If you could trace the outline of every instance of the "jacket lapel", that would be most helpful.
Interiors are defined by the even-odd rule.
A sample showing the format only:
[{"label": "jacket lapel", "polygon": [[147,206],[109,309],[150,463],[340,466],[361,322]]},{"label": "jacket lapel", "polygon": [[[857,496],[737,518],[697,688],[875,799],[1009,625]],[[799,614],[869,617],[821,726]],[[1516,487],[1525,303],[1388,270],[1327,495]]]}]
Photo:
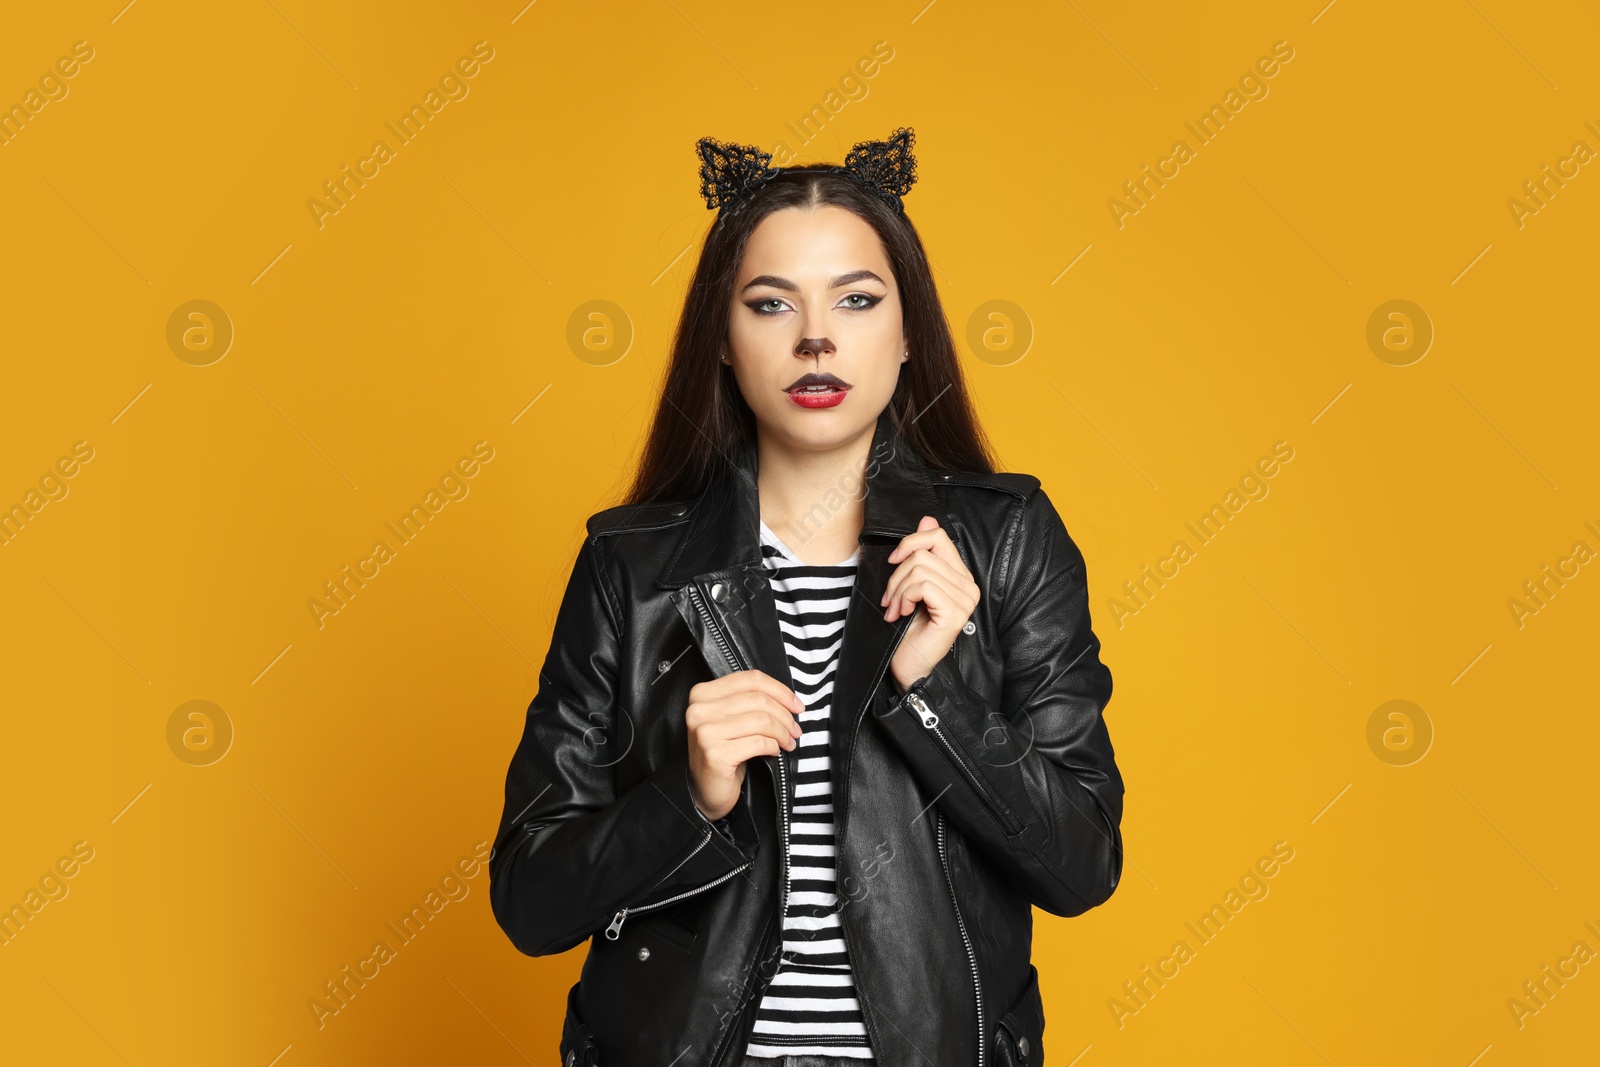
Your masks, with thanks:
[{"label": "jacket lapel", "polygon": [[874,691],[886,678],[890,655],[913,620],[909,615],[887,623],[879,602],[897,565],[888,563],[888,556],[903,538],[915,532],[922,515],[932,515],[944,526],[948,524],[931,486],[929,468],[894,428],[886,410],[880,417],[868,461],[857,579],[847,616],[833,698],[830,733],[834,772],[832,776],[837,832],[842,843],[849,802],[849,772],[856,731]]}]

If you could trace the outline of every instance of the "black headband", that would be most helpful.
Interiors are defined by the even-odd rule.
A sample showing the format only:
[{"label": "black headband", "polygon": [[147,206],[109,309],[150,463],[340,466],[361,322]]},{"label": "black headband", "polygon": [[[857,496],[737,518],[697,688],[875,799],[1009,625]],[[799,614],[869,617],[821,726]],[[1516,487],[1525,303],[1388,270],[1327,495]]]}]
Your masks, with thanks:
[{"label": "black headband", "polygon": [[[719,141],[704,136],[695,144],[700,158],[701,193],[710,209],[725,208],[740,201],[746,194],[790,168],[770,166],[771,154],[756,147]],[[887,140],[860,142],[850,149],[842,166],[831,166],[825,170],[852,178],[893,206],[897,213],[904,214],[902,198],[915,182],[915,159],[911,151],[914,139],[913,130],[904,127],[896,130]]]}]

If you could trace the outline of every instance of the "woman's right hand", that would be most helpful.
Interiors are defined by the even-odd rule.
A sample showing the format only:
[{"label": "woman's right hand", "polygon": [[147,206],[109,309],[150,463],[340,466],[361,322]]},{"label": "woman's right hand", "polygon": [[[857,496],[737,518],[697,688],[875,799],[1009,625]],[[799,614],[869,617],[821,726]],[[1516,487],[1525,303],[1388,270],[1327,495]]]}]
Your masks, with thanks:
[{"label": "woman's right hand", "polygon": [[746,760],[762,755],[776,755],[796,747],[802,731],[797,716],[805,707],[792,690],[765,673],[753,669],[733,673],[691,687],[686,715],[691,791],[697,807],[710,820],[721,818],[734,808],[744,780]]}]

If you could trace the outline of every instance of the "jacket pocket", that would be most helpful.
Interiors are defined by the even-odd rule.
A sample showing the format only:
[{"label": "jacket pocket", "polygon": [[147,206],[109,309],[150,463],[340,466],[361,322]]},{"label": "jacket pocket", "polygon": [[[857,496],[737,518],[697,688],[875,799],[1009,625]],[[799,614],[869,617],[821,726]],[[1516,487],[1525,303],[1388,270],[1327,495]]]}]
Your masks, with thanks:
[{"label": "jacket pocket", "polygon": [[1036,966],[1030,964],[1029,980],[1022,994],[1002,1016],[994,1036],[995,1062],[1002,1067],[1042,1067],[1045,1062],[1042,1035],[1045,1024]]},{"label": "jacket pocket", "polygon": [[599,1067],[598,1048],[593,1032],[582,1019],[577,1008],[580,982],[569,991],[559,1050],[561,1067]]},{"label": "jacket pocket", "polygon": [[691,927],[681,918],[672,914],[673,909],[669,908],[657,913],[648,913],[641,915],[637,921],[641,928],[648,930],[654,936],[680,949],[686,953],[690,952],[697,937],[697,930]]}]

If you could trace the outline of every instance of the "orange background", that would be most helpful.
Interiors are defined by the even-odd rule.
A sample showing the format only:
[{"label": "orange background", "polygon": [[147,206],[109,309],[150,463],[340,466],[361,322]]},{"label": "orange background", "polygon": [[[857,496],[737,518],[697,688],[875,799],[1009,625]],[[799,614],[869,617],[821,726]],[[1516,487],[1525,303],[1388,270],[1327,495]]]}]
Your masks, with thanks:
[{"label": "orange background", "polygon": [[[1589,557],[1521,624],[1507,603],[1582,543],[1600,550],[1593,329],[1600,97],[1592,54],[1600,20],[1585,4],[1192,5],[821,5],[770,12],[735,3],[183,4],[109,1],[11,12],[0,40],[0,103],[20,102],[79,40],[94,53],[0,149],[7,224],[0,504],[43,503],[0,549],[6,760],[0,906],[59,887],[0,952],[0,1060],[86,1064],[553,1064],[563,999],[584,953],[522,958],[494,925],[474,847],[493,838],[503,782],[586,516],[616,500],[652,406],[675,316],[710,215],[699,200],[693,142],[703,134],[834,161],[856,142],[914,126],[920,179],[906,202],[928,245],[982,414],[1008,468],[1040,475],[1088,559],[1095,624],[1117,684],[1107,717],[1127,785],[1127,874],[1110,903],[1073,921],[1036,917],[1050,1063],[1545,1064],[1593,1057],[1600,986],[1592,960],[1519,1024],[1507,1002],[1582,943],[1600,952],[1593,675],[1600,569]],[[308,604],[481,442],[493,451],[426,527],[320,627]],[[433,889],[442,910],[321,1028],[307,1003]],[[385,130],[481,40],[493,53],[410,144]],[[1294,454],[1206,545],[1186,530],[1281,440]],[[1187,931],[1279,842],[1294,852],[1206,945]],[[342,208],[318,221],[308,203],[385,138],[396,151]],[[1193,556],[1133,615],[1111,600],[1181,539]],[[1507,205],[1583,141],[1586,157],[1536,213]],[[1140,207],[1123,190],[1182,138],[1193,155]],[[1123,990],[1184,940],[1193,956],[1139,1005]],[[1206,144],[1186,129],[1245,78],[1225,128]],[[180,709],[198,699],[219,710],[186,743]],[[1281,40],[1293,55],[1257,82],[1244,77]],[[215,307],[185,339],[187,302]],[[790,127],[818,106],[806,141]]]}]

